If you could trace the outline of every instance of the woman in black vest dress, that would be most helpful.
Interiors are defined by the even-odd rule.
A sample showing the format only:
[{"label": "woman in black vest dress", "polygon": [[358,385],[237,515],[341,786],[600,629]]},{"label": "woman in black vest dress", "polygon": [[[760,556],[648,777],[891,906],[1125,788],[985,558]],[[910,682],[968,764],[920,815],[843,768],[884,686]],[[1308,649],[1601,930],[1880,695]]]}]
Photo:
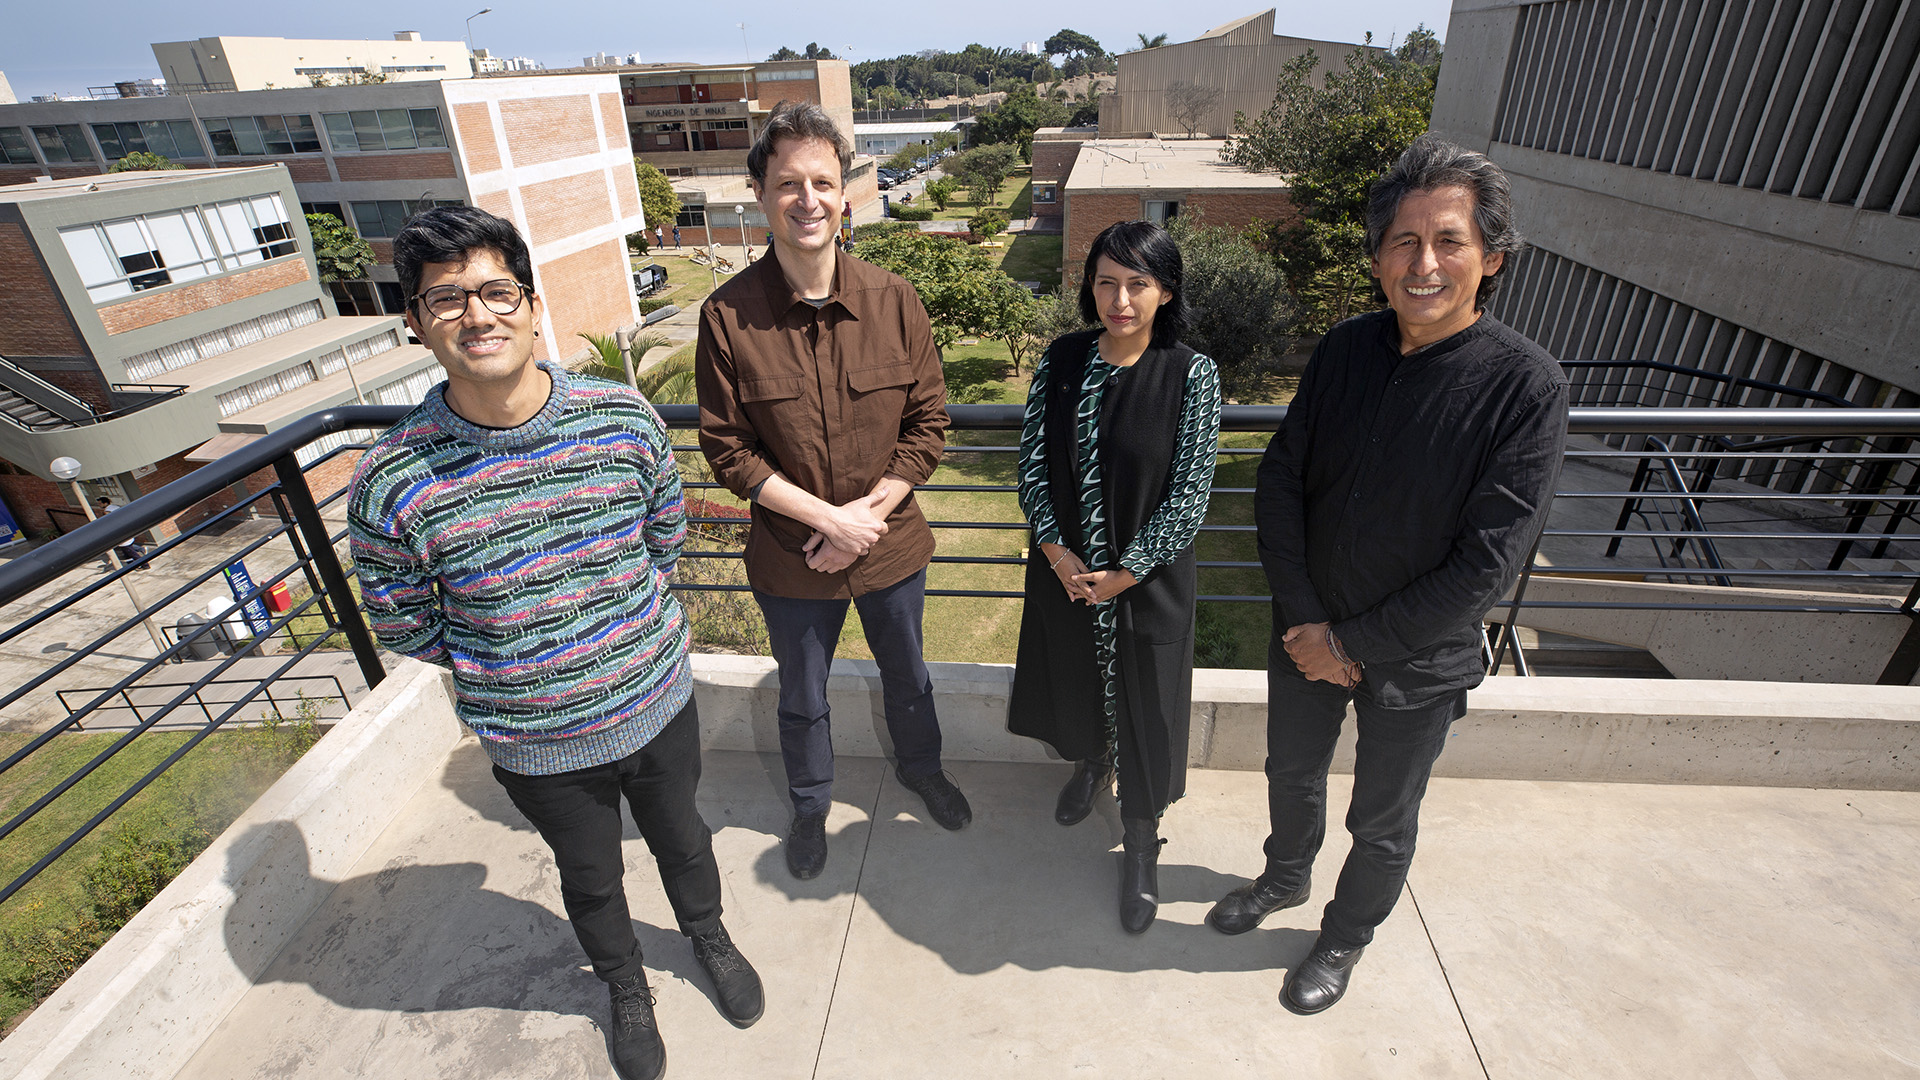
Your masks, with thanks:
[{"label": "woman in black vest dress", "polygon": [[1070,826],[1088,816],[1094,796],[1116,778],[1124,835],[1119,918],[1127,932],[1144,932],[1157,911],[1158,817],[1184,790],[1190,713],[1196,578],[1192,543],[1208,507],[1221,408],[1214,361],[1176,341],[1186,324],[1180,251],[1166,231],[1144,221],[1112,225],[1094,239],[1079,292],[1082,316],[1101,327],[1056,339],[1036,366],[1021,440],[1019,498],[1033,530],[1008,729],[1047,742],[1077,767],[1060,795],[1056,820]]}]

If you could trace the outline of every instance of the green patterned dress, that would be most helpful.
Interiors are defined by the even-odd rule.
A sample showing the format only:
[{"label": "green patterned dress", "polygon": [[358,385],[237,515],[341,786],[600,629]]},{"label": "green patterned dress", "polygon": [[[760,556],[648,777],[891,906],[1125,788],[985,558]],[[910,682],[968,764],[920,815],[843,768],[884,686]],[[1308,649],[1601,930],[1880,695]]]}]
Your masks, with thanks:
[{"label": "green patterned dress", "polygon": [[[1195,353],[1187,377],[1167,495],[1116,562],[1141,580],[1155,567],[1171,562],[1193,543],[1207,510],[1217,451],[1221,398],[1217,367],[1209,357]],[[1087,539],[1086,563],[1091,571],[1113,569],[1100,455],[1102,405],[1108,390],[1127,377],[1128,369],[1104,362],[1094,345],[1079,390],[1075,430],[1081,534]],[[1036,366],[1025,411],[1020,448],[1019,500],[1039,543],[1063,544],[1050,493],[1045,428],[1050,366],[1044,355]],[[1115,727],[1119,673],[1114,600],[1094,605],[1095,654],[1101,671],[1108,760],[1113,760],[1117,748]]]}]

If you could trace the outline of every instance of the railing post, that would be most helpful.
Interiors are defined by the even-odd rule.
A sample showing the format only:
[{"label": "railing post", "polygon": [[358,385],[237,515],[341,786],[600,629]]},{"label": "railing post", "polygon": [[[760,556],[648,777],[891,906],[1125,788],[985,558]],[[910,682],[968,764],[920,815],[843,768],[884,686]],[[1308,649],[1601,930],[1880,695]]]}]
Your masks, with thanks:
[{"label": "railing post", "polygon": [[1900,611],[1911,620],[1905,634],[1890,656],[1877,682],[1881,685],[1911,685],[1920,670],[1920,609],[1920,577],[1917,578]]},{"label": "railing post", "polygon": [[[1649,477],[1651,461],[1648,457],[1642,455],[1629,491],[1636,493],[1643,491]],[[1621,513],[1614,527],[1614,531],[1617,535],[1625,530],[1633,514],[1638,510],[1640,499],[1630,498],[1623,502]],[[1624,536],[1616,535],[1610,538],[1604,557],[1612,558],[1616,556]]]},{"label": "railing post", "polygon": [[340,628],[346,636],[369,688],[379,686],[386,674],[371,634],[354,599],[343,568],[335,552],[328,532],[297,459],[292,453],[274,460],[274,468],[300,531],[304,533],[315,564],[328,592],[336,598],[335,609]]}]

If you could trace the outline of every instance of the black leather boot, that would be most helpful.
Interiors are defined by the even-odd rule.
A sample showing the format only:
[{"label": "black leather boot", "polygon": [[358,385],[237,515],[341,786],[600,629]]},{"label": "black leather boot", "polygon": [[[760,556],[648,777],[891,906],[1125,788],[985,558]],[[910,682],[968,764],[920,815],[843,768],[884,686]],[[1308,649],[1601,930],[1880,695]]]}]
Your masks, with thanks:
[{"label": "black leather boot", "polygon": [[1120,920],[1124,931],[1133,934],[1144,933],[1152,924],[1157,912],[1157,862],[1160,849],[1165,840],[1157,836],[1157,822],[1152,819],[1123,818],[1124,834],[1120,894]]},{"label": "black leather boot", "polygon": [[1063,826],[1071,826],[1088,817],[1095,796],[1109,787],[1114,777],[1112,762],[1083,760],[1076,763],[1075,771],[1060,791],[1056,809],[1056,822]]}]

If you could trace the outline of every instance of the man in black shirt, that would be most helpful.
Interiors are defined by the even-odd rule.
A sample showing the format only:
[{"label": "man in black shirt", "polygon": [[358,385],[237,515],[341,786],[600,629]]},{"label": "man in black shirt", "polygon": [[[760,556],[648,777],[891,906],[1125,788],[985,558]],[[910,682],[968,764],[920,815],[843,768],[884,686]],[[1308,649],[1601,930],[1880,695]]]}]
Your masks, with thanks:
[{"label": "man in black shirt", "polygon": [[1370,192],[1366,236],[1371,268],[1390,309],[1344,321],[1323,338],[1258,472],[1256,516],[1260,554],[1274,597],[1274,634],[1269,663],[1268,779],[1271,826],[1264,873],[1216,903],[1208,919],[1222,933],[1245,933],[1272,911],[1307,901],[1311,867],[1325,835],[1326,777],[1349,700],[1357,714],[1358,742],[1347,827],[1354,839],[1311,953],[1286,979],[1281,1002],[1297,1013],[1319,1013],[1343,996],[1354,964],[1402,892],[1415,844],[1419,804],[1451,723],[1465,713],[1466,691],[1483,680],[1480,621],[1516,580],[1545,522],[1563,456],[1568,410],[1568,384],[1551,356],[1483,310],[1507,258],[1520,249],[1506,176],[1487,158],[1429,135],[1418,139]]}]

